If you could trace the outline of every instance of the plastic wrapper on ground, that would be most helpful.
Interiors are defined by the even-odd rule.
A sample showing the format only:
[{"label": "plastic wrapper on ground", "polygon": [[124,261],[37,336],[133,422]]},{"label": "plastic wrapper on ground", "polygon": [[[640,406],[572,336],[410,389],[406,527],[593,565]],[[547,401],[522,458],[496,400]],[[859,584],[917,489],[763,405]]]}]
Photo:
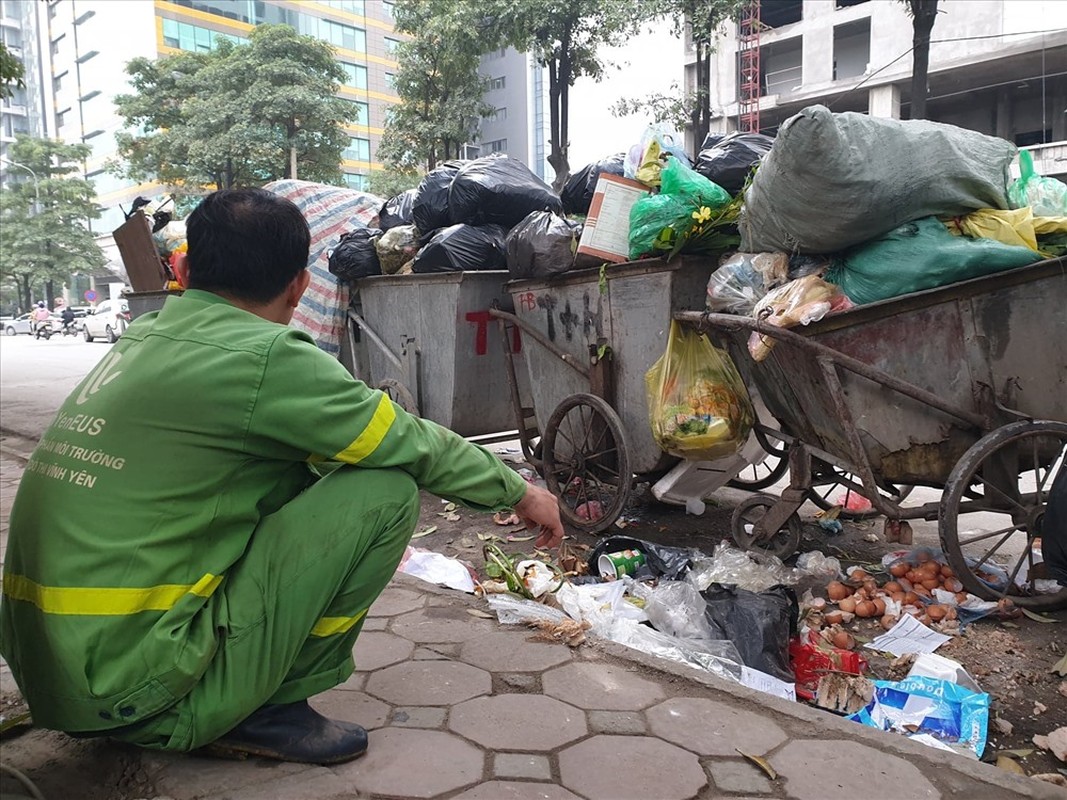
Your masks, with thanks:
[{"label": "plastic wrapper on ground", "polygon": [[632,595],[644,601],[644,610],[650,622],[657,630],[694,645],[716,641],[704,614],[706,603],[696,588],[684,581],[662,581],[655,587],[636,581],[631,588]]},{"label": "plastic wrapper on ground", "polygon": [[805,637],[793,637],[790,641],[788,649],[791,664],[795,677],[797,695],[803,699],[812,700],[816,695],[820,679],[829,672],[839,672],[854,675],[864,674],[868,668],[868,663],[862,655],[853,651],[833,647],[820,638],[818,632],[812,631]]},{"label": "plastic wrapper on ground", "polygon": [[510,229],[534,211],[550,211],[562,215],[562,204],[558,195],[520,161],[500,154],[468,162],[458,171],[449,189],[448,203],[450,224],[497,225]]},{"label": "plastic wrapper on ground", "polygon": [[570,618],[562,610],[548,606],[542,603],[518,597],[512,594],[503,593],[488,595],[486,599],[489,606],[497,615],[499,621],[503,624],[518,624],[544,622],[554,624],[562,622]]},{"label": "plastic wrapper on ground", "polygon": [[605,583],[576,585],[572,583],[565,583],[556,593],[556,597],[562,609],[574,620],[587,622],[594,633],[606,638],[614,620],[622,619],[634,622],[646,622],[648,618],[644,611],[632,603],[624,599],[628,582],[621,580]]},{"label": "plastic wrapper on ground", "polygon": [[417,188],[412,188],[391,198],[384,203],[379,213],[379,228],[383,231],[387,231],[399,226],[409,226],[414,224],[413,209]]},{"label": "plastic wrapper on ground", "polygon": [[342,280],[351,281],[366,277],[383,274],[376,248],[376,242],[382,234],[382,230],[375,228],[359,228],[342,235],[340,241],[330,254],[328,264],[328,270]]},{"label": "plastic wrapper on ground", "polygon": [[598,542],[587,558],[589,572],[594,575],[598,574],[597,563],[601,555],[626,550],[639,550],[646,556],[646,563],[654,577],[677,581],[682,576],[700,554],[696,549],[665,546],[630,537],[616,535],[607,537]]},{"label": "plastic wrapper on ground", "polygon": [[711,461],[737,452],[746,442],[754,421],[754,411],[746,387],[729,355],[711,344],[707,337],[672,320],[665,353],[646,374],[646,386],[652,435],[663,450],[677,457],[697,461]]},{"label": "plastic wrapper on ground", "polygon": [[779,586],[760,592],[752,592],[732,586],[714,584],[702,593],[706,603],[705,613],[713,638],[730,640],[737,648],[744,664],[782,680],[792,682],[794,677],[789,661],[788,648],[791,635],[796,631],[798,606],[795,594],[788,587]]},{"label": "plastic wrapper on ground", "polygon": [[699,590],[704,591],[716,583],[736,586],[754,592],[760,592],[779,585],[791,586],[797,583],[801,577],[797,570],[787,567],[776,556],[740,550],[724,540],[717,545],[711,557],[706,556],[696,560],[685,579]]},{"label": "plastic wrapper on ground", "polygon": [[544,211],[534,211],[522,220],[508,235],[506,241],[507,266],[510,276],[514,279],[543,278],[566,272],[572,267],[581,227],[556,214]]},{"label": "plastic wrapper on ground", "polygon": [[985,749],[989,718],[990,698],[988,694],[974,692],[949,681],[923,676],[910,676],[901,681],[875,681],[875,697],[867,707],[848,718],[879,730],[930,736],[951,749],[978,758]]},{"label": "plastic wrapper on ground", "polygon": [[398,567],[398,571],[438,585],[442,585],[468,593],[474,593],[475,584],[469,568],[456,559],[447,557],[440,553],[408,546]]},{"label": "plastic wrapper on ground", "polygon": [[799,556],[795,565],[798,571],[825,578],[836,579],[841,573],[841,563],[837,558],[825,556],[821,551],[810,551]]},{"label": "plastic wrapper on ground", "polygon": [[740,682],[742,678],[742,665],[736,648],[730,641],[721,641],[706,647],[696,647],[690,643],[627,619],[620,619],[612,622],[604,636],[612,641],[648,654],[701,669],[728,680]]},{"label": "plastic wrapper on ground", "polygon": [[412,268],[415,274],[461,271],[498,270],[505,267],[505,245],[506,231],[498,225],[477,226],[460,224],[438,230],[417,253]]}]

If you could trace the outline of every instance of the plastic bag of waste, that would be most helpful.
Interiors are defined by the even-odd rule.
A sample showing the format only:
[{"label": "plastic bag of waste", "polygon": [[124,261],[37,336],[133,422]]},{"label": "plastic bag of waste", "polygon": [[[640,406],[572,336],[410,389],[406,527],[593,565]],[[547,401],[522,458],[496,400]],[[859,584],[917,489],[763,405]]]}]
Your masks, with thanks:
[{"label": "plastic bag of waste", "polygon": [[585,215],[589,212],[598,179],[601,174],[609,174],[623,176],[626,153],[619,153],[588,165],[570,176],[560,195],[564,212],[568,214],[576,214]]},{"label": "plastic bag of waste", "polygon": [[714,584],[701,593],[706,602],[705,612],[713,638],[730,640],[737,648],[745,665],[766,673],[784,681],[793,682],[794,675],[790,665],[788,650],[790,638],[797,630],[798,604],[794,591],[786,587],[778,586],[759,592],[752,592],[732,586]]},{"label": "plastic bag of waste", "polygon": [[460,224],[438,230],[417,253],[412,268],[415,274],[438,272],[473,270],[497,270],[505,268],[505,243],[506,231],[498,225],[477,226]]},{"label": "plastic bag of waste", "polygon": [[601,555],[627,550],[637,550],[645,555],[647,565],[653,577],[669,580],[679,580],[690,567],[694,558],[700,557],[700,551],[690,548],[671,547],[629,537],[613,535],[599,540],[587,558],[590,574],[598,575],[598,562]]},{"label": "plastic bag of waste", "polygon": [[1028,206],[1032,208],[1034,216],[1043,217],[1052,217],[1067,216],[1067,184],[1054,178],[1041,176],[1035,172],[1032,156],[1029,151],[1024,150],[1019,153],[1021,176],[1009,187],[1008,194],[1012,207],[1019,208]]},{"label": "plastic bag of waste", "polygon": [[379,227],[383,232],[399,226],[409,226],[414,224],[413,210],[417,188],[412,188],[391,198],[384,203],[379,213]]},{"label": "plastic bag of waste", "polygon": [[757,133],[736,132],[724,136],[700,151],[694,169],[733,195],[741,191],[754,168],[758,166],[762,158],[770,151],[774,141],[773,137]]},{"label": "plastic bag of waste", "polygon": [[581,227],[556,214],[545,211],[533,211],[508,233],[506,241],[507,267],[512,279],[540,278],[547,277],[568,271],[572,267]]},{"label": "plastic bag of waste", "polygon": [[383,274],[398,274],[403,266],[414,258],[419,248],[419,238],[417,228],[412,225],[402,225],[386,230],[375,243],[381,268]]},{"label": "plastic bag of waste", "polygon": [[545,210],[562,214],[562,204],[558,195],[523,163],[503,155],[499,154],[468,162],[458,170],[450,186],[448,201],[450,223],[475,225],[496,224],[509,229],[519,223],[532,212]]},{"label": "plastic bag of waste", "polygon": [[710,557],[705,556],[696,560],[686,580],[702,592],[715,583],[733,585],[752,591],[759,592],[777,585],[794,585],[803,577],[795,570],[785,566],[781,560],[772,555],[740,550],[726,541],[718,543]]},{"label": "plastic bag of waste", "polygon": [[376,228],[360,228],[342,235],[339,243],[329,255],[328,270],[342,280],[350,281],[369,276],[383,274],[375,244],[382,231]]},{"label": "plastic bag of waste", "polygon": [[449,213],[449,191],[453,180],[461,168],[467,161],[456,160],[446,162],[432,170],[424,177],[415,191],[412,202],[412,219],[419,231],[424,235],[451,224]]}]

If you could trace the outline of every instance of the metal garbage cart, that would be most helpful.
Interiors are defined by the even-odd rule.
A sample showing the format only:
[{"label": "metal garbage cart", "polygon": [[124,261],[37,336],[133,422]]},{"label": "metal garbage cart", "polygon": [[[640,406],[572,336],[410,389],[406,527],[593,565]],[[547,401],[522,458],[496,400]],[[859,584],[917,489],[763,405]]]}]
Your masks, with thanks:
[{"label": "metal garbage cart", "polygon": [[[788,432],[790,487],[778,498],[753,496],[735,510],[732,533],[737,544],[787,557],[800,544],[798,510],[815,484],[831,480],[865,496],[885,516],[889,540],[913,519],[937,520],[942,549],[967,591],[989,599],[1010,596],[1017,604],[1046,609],[1067,606],[1067,589],[1046,578],[1039,558],[1043,516],[1051,485],[1067,459],[1067,259],[1061,258],[859,307],[802,328],[784,330],[752,318],[693,312],[678,313],[675,318],[708,332],[726,346],[748,384],[757,388],[770,411]],[[940,501],[905,507],[901,484],[941,489]],[[767,359],[755,363],[746,345],[754,331],[775,341]],[[1005,566],[996,560],[1014,549]]]},{"label": "metal garbage cart", "polygon": [[515,423],[502,343],[491,327],[490,308],[512,309],[510,295],[503,289],[509,274],[505,271],[465,271],[427,274],[366,277],[355,282],[358,298],[349,312],[349,347],[354,355],[353,373],[367,384],[387,392],[400,406],[469,438],[514,431]]},{"label": "metal garbage cart", "polygon": [[[561,500],[561,513],[573,527],[593,533],[607,529],[619,518],[629,499],[634,475],[651,480],[663,475],[680,461],[661,450],[650,429],[645,374],[662,355],[674,311],[704,307],[708,278],[717,265],[711,259],[685,255],[669,262],[659,259],[568,272],[549,280],[516,280],[507,285],[515,311],[495,309],[505,346],[516,340],[516,329],[521,330],[522,352],[529,380],[530,396],[512,389],[520,438],[526,458],[542,473],[549,489]],[[720,473],[733,478],[754,459],[737,458],[736,464],[726,464]],[[517,382],[523,374],[509,361],[508,372]]]}]

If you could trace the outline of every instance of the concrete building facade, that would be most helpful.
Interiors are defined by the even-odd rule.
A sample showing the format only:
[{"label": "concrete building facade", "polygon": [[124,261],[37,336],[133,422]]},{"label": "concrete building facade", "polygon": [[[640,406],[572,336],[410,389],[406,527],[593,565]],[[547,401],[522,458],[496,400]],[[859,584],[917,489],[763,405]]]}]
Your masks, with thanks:
[{"label": "concrete building facade", "polygon": [[[20,0],[0,0],[0,42],[22,63],[24,87],[13,89],[12,97],[0,99],[0,159],[8,159],[9,148],[19,134],[40,137],[50,135],[51,131],[45,89],[47,70],[40,50],[38,33],[42,8],[39,4]],[[0,184],[17,176],[9,176],[9,168],[0,161]]]},{"label": "concrete building facade", "polygon": [[479,137],[468,151],[469,156],[489,155],[493,153],[503,153],[523,162],[539,177],[549,183],[554,179],[554,172],[547,160],[549,151],[548,82],[544,69],[530,56],[510,48],[502,48],[484,55],[481,60],[481,73],[486,83],[485,102],[494,107],[494,112],[482,120]]},{"label": "concrete building facade", "polygon": [[[927,118],[1003,137],[1034,152],[1036,167],[1045,174],[1067,174],[1067,4],[1058,0],[941,0],[931,39]],[[855,111],[883,117],[908,119],[910,111],[912,24],[903,4],[894,0],[763,0],[761,4],[759,128],[772,134],[782,122],[806,106],[823,103],[835,111]],[[711,82],[712,132],[722,133],[738,129],[740,50],[737,25],[725,27],[712,55]],[[694,90],[695,66],[691,49],[686,70],[687,88]]]}]

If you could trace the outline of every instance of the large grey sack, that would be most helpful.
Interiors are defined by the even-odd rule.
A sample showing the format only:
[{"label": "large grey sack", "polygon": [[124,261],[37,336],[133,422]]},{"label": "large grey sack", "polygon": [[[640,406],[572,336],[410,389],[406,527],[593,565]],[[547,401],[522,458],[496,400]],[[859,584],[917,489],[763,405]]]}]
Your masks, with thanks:
[{"label": "large grey sack", "polygon": [[834,113],[818,104],[805,109],[785,122],[748,190],[740,222],[742,252],[770,252],[831,253],[874,239],[909,221],[930,216],[961,215],[980,208],[1008,209],[1009,168],[1018,150],[1005,140],[935,122],[882,119],[852,112]]}]

